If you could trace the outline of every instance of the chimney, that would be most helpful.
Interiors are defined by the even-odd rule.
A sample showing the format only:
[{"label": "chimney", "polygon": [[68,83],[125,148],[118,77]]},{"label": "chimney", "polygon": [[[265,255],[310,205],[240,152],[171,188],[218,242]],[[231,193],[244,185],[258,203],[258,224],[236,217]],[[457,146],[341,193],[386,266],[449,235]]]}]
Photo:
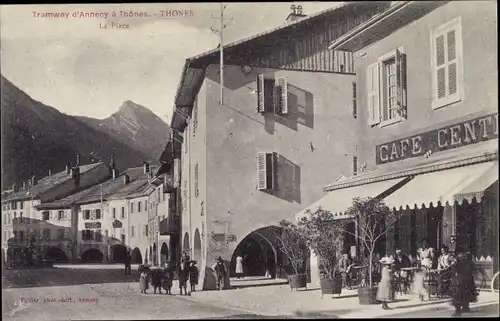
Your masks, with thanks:
[{"label": "chimney", "polygon": [[50,177],[52,176],[51,169],[49,169],[48,174],[49,178]]},{"label": "chimney", "polygon": [[26,182],[23,182],[22,185],[22,189],[23,191],[26,190]]},{"label": "chimney", "polygon": [[70,165],[68,163],[65,168],[66,174],[69,175],[71,171]]},{"label": "chimney", "polygon": [[110,162],[110,165],[111,169],[115,169],[115,155],[114,151],[113,151]]},{"label": "chimney", "polygon": [[286,19],[286,23],[290,23],[303,18],[307,16],[304,14],[303,13],[303,9],[301,5],[296,6],[292,4],[290,7],[291,11],[292,11],[288,16]]},{"label": "chimney", "polygon": [[124,174],[124,184],[127,185],[129,183],[130,179],[128,175],[126,174]]},{"label": "chimney", "polygon": [[18,190],[17,184],[14,183],[12,186],[12,188],[13,192],[17,192]]},{"label": "chimney", "polygon": [[80,166],[80,156],[78,153],[76,156],[76,165],[77,167]]},{"label": "chimney", "polygon": [[153,171],[151,170],[147,173],[149,173],[149,179],[153,179]]},{"label": "chimney", "polygon": [[148,162],[143,162],[144,166],[144,174],[148,173],[150,169],[150,166]]},{"label": "chimney", "polygon": [[37,184],[37,180],[35,175],[33,175],[31,179],[32,181],[32,186],[36,186]]},{"label": "chimney", "polygon": [[112,178],[115,179],[116,179],[116,178],[118,175],[117,169],[113,168],[112,171]]}]

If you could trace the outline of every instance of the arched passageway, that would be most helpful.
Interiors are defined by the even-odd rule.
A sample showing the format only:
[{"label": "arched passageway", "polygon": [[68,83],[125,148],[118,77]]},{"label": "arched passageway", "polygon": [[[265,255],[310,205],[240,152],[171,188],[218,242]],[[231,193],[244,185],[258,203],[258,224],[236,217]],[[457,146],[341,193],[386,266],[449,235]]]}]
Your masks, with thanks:
[{"label": "arched passageway", "polygon": [[169,252],[167,244],[164,241],[160,249],[160,263],[162,266],[167,263],[168,259],[168,256]]},{"label": "arched passageway", "polygon": [[100,251],[96,249],[90,249],[86,251],[81,255],[82,262],[87,263],[102,263],[103,261],[103,253]]},{"label": "arched passageway", "polygon": [[[232,255],[230,267],[230,275],[235,277],[236,259],[237,256],[241,256],[243,260],[244,276],[265,276],[267,271],[271,278],[284,278],[288,275],[294,273],[287,256],[279,250],[277,237],[283,232],[279,227],[269,226],[253,231],[240,241]],[[310,278],[309,260],[309,256],[305,254],[304,261],[306,268],[300,273],[306,273]]]},{"label": "arched passageway", "polygon": [[157,248],[156,243],[153,244],[152,257],[153,264],[155,267],[158,263],[157,256]]},{"label": "arched passageway", "polygon": [[110,251],[111,249],[111,261],[116,262],[122,263],[124,262],[127,251],[127,248],[123,245],[119,244],[121,245],[115,245],[111,246]]},{"label": "arched passageway", "polygon": [[188,255],[190,255],[190,245],[189,234],[186,232],[184,235],[183,244],[183,248],[182,246],[183,251],[187,252]]},{"label": "arched passageway", "polygon": [[133,249],[131,253],[131,263],[134,264],[142,264],[142,255],[139,248],[137,248],[137,247]]},{"label": "arched passageway", "polygon": [[52,247],[48,249],[45,255],[46,258],[54,262],[60,263],[64,263],[69,261],[67,256],[65,252],[60,248],[56,247]]},{"label": "arched passageway", "polygon": [[202,260],[202,256],[201,239],[200,234],[198,229],[195,230],[193,246],[194,247],[193,252],[193,259],[198,262],[198,265]]}]

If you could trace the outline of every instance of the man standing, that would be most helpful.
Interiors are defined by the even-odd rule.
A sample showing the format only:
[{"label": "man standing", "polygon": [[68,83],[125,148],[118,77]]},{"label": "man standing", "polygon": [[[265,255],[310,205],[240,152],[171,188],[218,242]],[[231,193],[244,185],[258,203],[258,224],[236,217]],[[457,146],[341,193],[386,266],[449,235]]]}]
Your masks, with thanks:
[{"label": "man standing", "polygon": [[216,276],[217,288],[218,290],[222,290],[224,287],[225,278],[226,274],[226,271],[223,259],[219,256],[217,259],[217,261],[212,268],[215,272]]},{"label": "man standing", "polygon": [[350,288],[350,276],[349,278],[351,263],[347,253],[344,253],[340,259],[339,262],[339,271],[341,274],[343,282],[344,287],[351,289]]},{"label": "man standing", "polygon": [[124,256],[125,274],[126,275],[131,275],[131,255],[129,250],[127,250]]}]

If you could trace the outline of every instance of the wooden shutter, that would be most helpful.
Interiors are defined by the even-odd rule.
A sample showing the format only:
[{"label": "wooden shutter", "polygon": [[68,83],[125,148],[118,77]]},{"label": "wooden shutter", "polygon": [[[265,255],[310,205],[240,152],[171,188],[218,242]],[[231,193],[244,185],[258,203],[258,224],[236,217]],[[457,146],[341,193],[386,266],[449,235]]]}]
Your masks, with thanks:
[{"label": "wooden shutter", "polygon": [[260,113],[264,113],[265,111],[264,91],[264,76],[263,74],[259,74],[257,78],[257,92],[258,102],[257,111]]},{"label": "wooden shutter", "polygon": [[281,115],[287,115],[288,113],[288,102],[287,98],[288,94],[287,87],[287,79],[286,77],[282,77],[278,79],[278,92],[279,94],[277,100],[278,98],[278,110]]},{"label": "wooden shutter", "polygon": [[440,34],[435,38],[436,58],[436,85],[437,83],[436,90],[437,90],[436,94],[438,99],[444,98],[446,95],[446,70],[445,47],[445,41],[444,34]]},{"label": "wooden shutter", "polygon": [[266,190],[267,188],[267,168],[266,153],[258,153],[257,158],[257,166],[258,186],[258,190]]},{"label": "wooden shutter", "polygon": [[357,91],[356,82],[353,82],[352,84],[353,98],[352,96],[353,112],[353,118],[356,119],[357,117],[357,94],[356,89]]},{"label": "wooden shutter", "polygon": [[447,47],[447,59],[448,67],[447,78],[448,95],[453,95],[457,93],[458,78],[457,71],[457,62],[456,39],[456,33],[455,29],[451,29],[453,30],[448,31],[446,35]]},{"label": "wooden shutter", "polygon": [[395,60],[396,66],[396,73],[397,95],[397,99],[398,113],[401,117],[406,118],[407,114],[406,101],[406,55],[398,50],[396,50]]},{"label": "wooden shutter", "polygon": [[368,66],[367,74],[367,97],[368,119],[368,125],[372,126],[380,123],[380,111],[379,79],[379,75],[380,65],[378,62]]}]

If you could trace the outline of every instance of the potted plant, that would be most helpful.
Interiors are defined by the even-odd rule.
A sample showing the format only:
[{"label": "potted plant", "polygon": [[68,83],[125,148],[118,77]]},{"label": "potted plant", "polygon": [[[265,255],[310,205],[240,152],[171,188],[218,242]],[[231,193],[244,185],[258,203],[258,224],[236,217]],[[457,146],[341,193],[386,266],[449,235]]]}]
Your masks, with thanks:
[{"label": "potted plant", "polygon": [[311,250],[315,252],[318,256],[320,260],[320,265],[324,268],[325,275],[320,279],[320,283],[322,298],[324,294],[341,294],[342,286],[342,279],[340,274],[337,269],[338,261],[343,245],[343,240],[344,236],[343,231],[339,222],[334,220],[333,214],[329,211],[325,210],[320,207],[317,211],[313,212],[308,210],[305,217],[302,217],[298,224],[300,230],[303,234],[307,244]]},{"label": "potted plant", "polygon": [[297,225],[285,220],[284,220],[279,223],[277,227],[273,232],[277,241],[279,250],[288,258],[294,274],[288,276],[288,278],[291,289],[307,288],[307,277],[304,273],[305,269],[305,263],[308,252],[305,240]]},{"label": "potted plant", "polygon": [[362,284],[358,289],[359,304],[365,305],[377,303],[376,297],[377,287],[373,285],[373,264],[375,248],[380,238],[385,235],[389,229],[394,223],[397,217],[395,212],[390,209],[382,200],[374,198],[354,198],[352,205],[348,208],[344,214],[354,220],[355,227],[360,233],[353,233],[346,228],[346,223],[341,226],[345,233],[349,233],[357,238],[365,250],[368,254],[367,261],[368,268],[366,284]]}]

